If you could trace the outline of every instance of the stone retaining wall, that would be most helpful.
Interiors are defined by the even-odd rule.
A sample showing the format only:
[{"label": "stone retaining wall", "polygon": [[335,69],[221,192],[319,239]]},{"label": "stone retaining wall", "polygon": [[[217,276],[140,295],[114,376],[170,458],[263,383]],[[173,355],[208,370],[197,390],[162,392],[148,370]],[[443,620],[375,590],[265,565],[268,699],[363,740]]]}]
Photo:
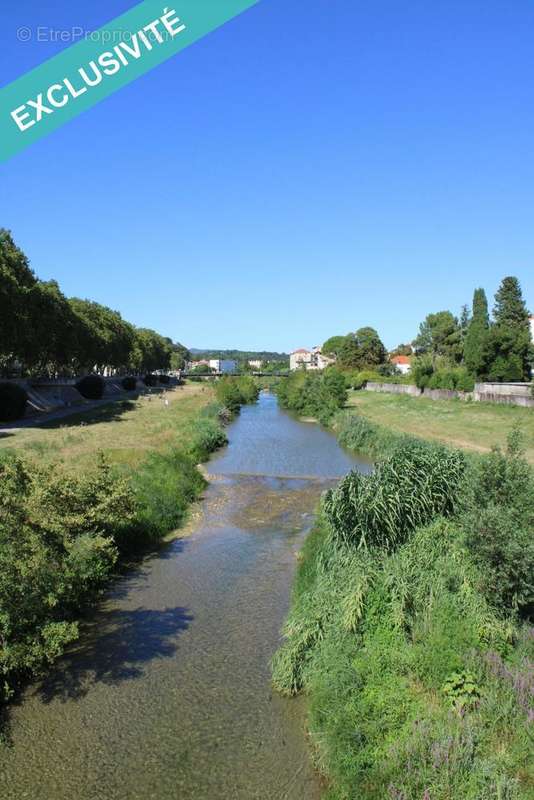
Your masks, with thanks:
[{"label": "stone retaining wall", "polygon": [[490,402],[511,405],[515,405],[534,408],[534,396],[532,395],[531,384],[523,383],[478,383],[475,385],[474,400],[481,402]]},{"label": "stone retaining wall", "polygon": [[534,397],[531,391],[531,384],[523,383],[476,383],[474,392],[465,392],[440,389],[428,389],[422,390],[414,385],[368,382],[365,388],[369,391],[397,394],[405,394],[416,397],[423,397],[434,400],[445,400],[458,399],[466,401],[472,400],[476,402],[489,402],[534,408]]},{"label": "stone retaining wall", "polygon": [[366,383],[366,389],[369,391],[390,393],[399,394],[407,394],[413,396],[420,396],[423,391],[416,386],[409,384],[401,384],[370,382]]}]

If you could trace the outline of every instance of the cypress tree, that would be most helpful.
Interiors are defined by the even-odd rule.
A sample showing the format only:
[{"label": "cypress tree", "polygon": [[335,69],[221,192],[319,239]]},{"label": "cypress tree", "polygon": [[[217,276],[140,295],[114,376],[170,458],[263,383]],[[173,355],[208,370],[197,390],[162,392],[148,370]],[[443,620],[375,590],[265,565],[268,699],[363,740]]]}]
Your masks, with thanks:
[{"label": "cypress tree", "polygon": [[502,282],[496,294],[493,312],[495,324],[491,328],[488,351],[489,362],[489,379],[499,381],[517,381],[528,380],[530,376],[529,354],[531,343],[529,316],[522,294],[518,279],[514,277],[505,277]]},{"label": "cypress tree", "polygon": [[472,317],[467,329],[464,345],[464,361],[467,368],[471,373],[477,377],[482,377],[485,371],[487,340],[489,329],[489,318],[487,298],[483,288],[479,288],[474,291]]}]

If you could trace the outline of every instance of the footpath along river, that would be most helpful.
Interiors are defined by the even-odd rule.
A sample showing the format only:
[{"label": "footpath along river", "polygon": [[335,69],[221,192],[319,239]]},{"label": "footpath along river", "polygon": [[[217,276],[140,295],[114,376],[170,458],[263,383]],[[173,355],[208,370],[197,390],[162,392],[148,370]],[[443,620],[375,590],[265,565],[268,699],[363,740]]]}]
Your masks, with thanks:
[{"label": "footpath along river", "polygon": [[297,553],[312,522],[313,512],[322,491],[354,467],[369,468],[342,450],[333,435],[315,425],[301,423],[278,409],[275,397],[264,393],[256,406],[246,407],[229,429],[230,445],[207,464],[211,482],[186,538],[168,545],[118,582],[84,628],[80,643],[41,684],[31,687],[11,713],[11,746],[0,747],[0,797],[4,800],[293,800],[317,800],[321,794],[320,782],[312,767],[306,736],[303,701],[282,699],[271,691],[269,665],[288,606]]}]

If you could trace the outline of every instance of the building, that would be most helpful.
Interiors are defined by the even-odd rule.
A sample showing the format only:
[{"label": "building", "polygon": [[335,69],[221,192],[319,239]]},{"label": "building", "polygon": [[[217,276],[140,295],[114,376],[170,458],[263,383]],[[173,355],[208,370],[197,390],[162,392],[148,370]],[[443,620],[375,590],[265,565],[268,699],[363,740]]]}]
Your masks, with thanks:
[{"label": "building", "polygon": [[256,360],[250,360],[248,361],[248,365],[253,369],[257,370],[261,370],[263,363],[263,361],[259,359],[254,359]]},{"label": "building", "polygon": [[399,355],[391,358],[391,362],[401,374],[405,375],[410,373],[411,369],[411,357],[403,355]]},{"label": "building", "polygon": [[211,359],[209,362],[209,367],[216,372],[226,374],[236,373],[238,366],[238,361],[231,359]]},{"label": "building", "polygon": [[310,350],[302,348],[294,351],[290,354],[290,370],[295,370],[302,368],[309,370],[322,370],[335,363],[335,358],[322,355],[321,348],[317,346]]}]

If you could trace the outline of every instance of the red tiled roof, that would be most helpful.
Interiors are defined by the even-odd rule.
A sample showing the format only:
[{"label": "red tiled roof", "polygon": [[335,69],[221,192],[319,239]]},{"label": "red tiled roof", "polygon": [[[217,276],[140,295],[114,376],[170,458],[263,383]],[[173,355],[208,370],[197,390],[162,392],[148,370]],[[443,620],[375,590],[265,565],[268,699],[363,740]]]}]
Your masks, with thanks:
[{"label": "red tiled roof", "polygon": [[306,349],[302,348],[300,349],[298,349],[292,352],[292,354],[303,353],[307,353],[311,352]]},{"label": "red tiled roof", "polygon": [[411,358],[407,356],[402,355],[398,355],[390,359],[393,364],[410,364],[411,362]]}]

